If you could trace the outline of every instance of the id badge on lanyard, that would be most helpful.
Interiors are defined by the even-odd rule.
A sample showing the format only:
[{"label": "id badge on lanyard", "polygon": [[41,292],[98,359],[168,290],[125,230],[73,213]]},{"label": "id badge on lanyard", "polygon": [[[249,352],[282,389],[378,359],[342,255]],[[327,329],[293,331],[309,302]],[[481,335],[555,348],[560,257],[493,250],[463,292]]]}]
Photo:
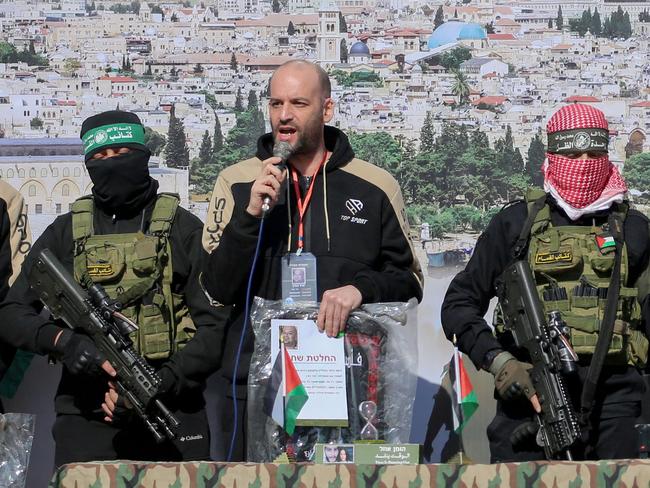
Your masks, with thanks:
[{"label": "id badge on lanyard", "polygon": [[293,183],[299,214],[298,237],[298,248],[296,253],[290,253],[282,258],[282,299],[287,303],[302,301],[316,302],[318,297],[317,290],[317,267],[316,258],[313,254],[303,251],[304,245],[304,217],[311,199],[316,176],[325,162],[327,155],[327,150],[310,184],[303,201],[298,182],[297,172],[290,171]]},{"label": "id badge on lanyard", "polygon": [[284,302],[289,303],[304,301],[317,302],[317,272],[316,259],[313,254],[306,252],[302,252],[301,254],[293,253],[283,256],[282,261],[282,297]]}]

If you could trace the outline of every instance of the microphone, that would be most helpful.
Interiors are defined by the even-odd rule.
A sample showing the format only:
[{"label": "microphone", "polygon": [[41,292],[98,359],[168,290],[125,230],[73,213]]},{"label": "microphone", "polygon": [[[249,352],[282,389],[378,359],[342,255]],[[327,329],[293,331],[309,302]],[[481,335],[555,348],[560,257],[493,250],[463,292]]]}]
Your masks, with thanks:
[{"label": "microphone", "polygon": [[[284,170],[286,167],[286,163],[289,158],[293,152],[293,147],[287,142],[283,141],[279,141],[274,144],[273,149],[273,156],[281,158],[281,162],[276,165],[280,170]],[[267,196],[263,199],[262,210],[262,218],[265,218],[267,214],[270,209],[271,197]]]}]

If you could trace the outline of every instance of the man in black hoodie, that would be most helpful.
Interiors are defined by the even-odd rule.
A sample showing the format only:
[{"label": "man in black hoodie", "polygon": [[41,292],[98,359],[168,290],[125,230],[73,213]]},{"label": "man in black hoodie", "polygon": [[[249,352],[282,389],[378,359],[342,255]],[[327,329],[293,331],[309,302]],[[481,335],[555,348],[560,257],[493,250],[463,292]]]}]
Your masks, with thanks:
[{"label": "man in black hoodie", "polygon": [[[216,306],[233,305],[233,326],[225,343],[224,376],[230,381],[236,376],[236,395],[239,400],[236,428],[232,411],[224,413],[224,425],[238,429],[237,444],[231,454],[231,460],[242,460],[245,455],[245,436],[243,432],[247,378],[253,343],[253,334],[246,330],[243,352],[236,375],[234,369],[243,324],[247,282],[263,217],[265,222],[259,257],[250,295],[271,299],[286,298],[292,275],[285,259],[291,254],[294,263],[304,258],[307,280],[316,275],[316,285],[312,292],[313,301],[321,301],[317,322],[320,330],[332,338],[344,329],[348,314],[363,303],[422,299],[422,274],[410,241],[402,196],[397,183],[387,172],[356,158],[346,136],[338,129],[324,125],[333,118],[334,109],[329,78],[320,67],[305,61],[291,61],[278,68],[270,82],[269,110],[272,132],[259,138],[256,157],[231,166],[220,174],[215,185],[203,235],[203,245],[211,254],[202,274],[203,287]],[[272,156],[282,146],[290,148],[286,169],[278,165],[283,158]]]},{"label": "man in black hoodie", "polygon": [[[31,246],[31,236],[27,222],[27,216],[23,198],[20,193],[4,181],[0,181],[0,302],[7,295],[10,286],[18,275],[21,265]],[[0,341],[0,394],[4,391],[2,381],[15,356],[15,349]],[[0,400],[0,414],[4,411]]]},{"label": "man in black hoodie", "polygon": [[[226,310],[212,308],[197,284],[203,254],[200,243],[202,225],[198,219],[179,206],[177,195],[157,194],[158,182],[149,176],[148,165],[150,152],[144,144],[144,128],[135,113],[108,111],[84,120],[81,132],[87,169],[93,184],[92,195],[75,201],[71,212],[58,217],[44,232],[34,245],[17,280],[0,308],[0,339],[15,347],[49,356],[62,362],[64,367],[55,402],[57,417],[52,431],[56,443],[55,464],[107,459],[172,460],[208,459],[209,455],[209,434],[202,393],[206,377],[220,365]],[[140,419],[131,411],[119,409],[114,413],[117,398],[114,391],[107,394],[111,368],[87,336],[39,314],[43,307],[27,281],[28,273],[40,251],[48,247],[77,280],[85,274],[125,305],[124,313],[139,323],[140,328],[133,337],[137,349],[158,370],[162,380],[160,395],[182,424],[175,440],[157,444]],[[145,281],[149,285],[134,288]]]}]

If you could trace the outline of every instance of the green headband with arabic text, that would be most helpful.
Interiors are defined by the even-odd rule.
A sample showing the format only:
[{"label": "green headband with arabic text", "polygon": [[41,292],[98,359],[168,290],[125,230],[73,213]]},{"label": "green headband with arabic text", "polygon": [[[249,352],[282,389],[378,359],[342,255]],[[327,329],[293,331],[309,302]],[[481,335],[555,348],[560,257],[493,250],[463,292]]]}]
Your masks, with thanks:
[{"label": "green headband with arabic text", "polygon": [[141,124],[123,123],[117,123],[100,126],[92,129],[83,135],[82,139],[85,155],[94,152],[103,147],[115,147],[124,144],[135,144],[144,145],[144,128]]},{"label": "green headband with arabic text", "polygon": [[607,130],[600,128],[580,128],[550,133],[548,135],[548,152],[556,154],[570,154],[588,152],[608,152],[609,134]]}]

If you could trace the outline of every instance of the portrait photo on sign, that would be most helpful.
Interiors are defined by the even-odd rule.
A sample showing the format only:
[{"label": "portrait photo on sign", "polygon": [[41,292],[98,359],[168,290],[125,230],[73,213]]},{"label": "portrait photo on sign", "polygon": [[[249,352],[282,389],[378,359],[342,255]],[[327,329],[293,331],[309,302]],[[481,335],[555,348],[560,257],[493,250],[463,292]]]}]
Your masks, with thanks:
[{"label": "portrait photo on sign", "polygon": [[354,446],[349,444],[341,445],[329,444],[324,446],[323,451],[323,463],[354,463]]},{"label": "portrait photo on sign", "polygon": [[296,326],[292,325],[282,325],[280,331],[282,340],[284,345],[287,349],[296,349],[298,346],[298,330]]}]

